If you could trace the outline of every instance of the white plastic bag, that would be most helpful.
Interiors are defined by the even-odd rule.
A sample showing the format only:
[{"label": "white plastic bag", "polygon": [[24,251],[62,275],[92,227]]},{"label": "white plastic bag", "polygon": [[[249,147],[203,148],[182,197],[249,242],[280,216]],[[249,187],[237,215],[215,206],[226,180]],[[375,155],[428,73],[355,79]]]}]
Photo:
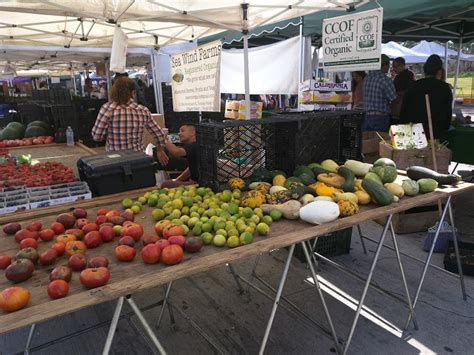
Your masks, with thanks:
[{"label": "white plastic bag", "polygon": [[124,73],[126,70],[126,59],[128,44],[128,38],[124,32],[120,27],[115,27],[112,48],[110,62],[110,71],[121,73]]}]

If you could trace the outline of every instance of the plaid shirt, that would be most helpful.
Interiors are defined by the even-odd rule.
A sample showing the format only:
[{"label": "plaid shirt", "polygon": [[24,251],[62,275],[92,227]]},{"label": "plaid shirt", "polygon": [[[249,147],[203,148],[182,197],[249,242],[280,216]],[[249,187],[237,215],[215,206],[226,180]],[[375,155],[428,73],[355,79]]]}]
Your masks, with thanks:
[{"label": "plaid shirt", "polygon": [[366,112],[377,112],[390,114],[391,110],[391,102],[397,97],[394,85],[391,79],[384,74],[380,69],[376,71],[370,71],[363,81],[363,86],[364,108]]},{"label": "plaid shirt", "polygon": [[94,141],[103,141],[107,134],[106,147],[106,151],[110,151],[130,149],[137,151],[144,151],[143,137],[144,129],[147,128],[156,138],[159,145],[164,147],[165,141],[165,135],[161,129],[153,119],[148,108],[138,104],[131,99],[126,105],[120,105],[113,101],[105,103],[101,108],[98,115],[92,131],[92,137]]}]

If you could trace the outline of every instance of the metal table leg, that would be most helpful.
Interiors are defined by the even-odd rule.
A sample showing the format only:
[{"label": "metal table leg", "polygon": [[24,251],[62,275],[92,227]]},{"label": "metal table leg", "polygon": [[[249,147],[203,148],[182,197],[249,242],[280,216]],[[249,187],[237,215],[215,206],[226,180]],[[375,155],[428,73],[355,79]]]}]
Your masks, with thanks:
[{"label": "metal table leg", "polygon": [[458,269],[458,273],[460,280],[463,299],[466,301],[467,300],[467,296],[464,282],[464,278],[461,264],[460,257],[458,242],[455,230],[454,218],[453,215],[451,203],[448,204],[448,209],[450,221],[452,229],[453,243],[454,245],[457,264]]},{"label": "metal table leg", "polygon": [[244,294],[245,290],[243,288],[241,284],[238,276],[232,265],[233,264],[227,263],[229,264],[226,264],[236,283],[240,294]]},{"label": "metal table leg", "polygon": [[34,334],[36,326],[36,324],[32,324],[30,328],[29,334],[27,340],[25,347],[24,353],[25,355],[29,355],[30,353],[31,344]]},{"label": "metal table leg", "polygon": [[[442,212],[441,218],[437,227],[429,253],[424,264],[424,266],[413,302],[413,308],[415,308],[422,288],[427,271],[431,261],[435,246],[439,236],[441,229],[443,223],[446,217],[447,212],[450,211],[450,218],[452,217],[451,200],[451,196],[449,196],[446,202],[446,204]],[[459,270],[459,275],[461,283],[461,287],[464,300],[466,300],[466,296],[463,276],[460,267],[460,258],[458,245],[453,226],[453,236],[455,248],[455,252]],[[407,329],[411,321],[411,313],[404,328]],[[451,223],[455,222],[451,218]]]},{"label": "metal table leg", "polygon": [[412,304],[408,286],[402,263],[397,240],[395,231],[394,230],[393,224],[394,223],[390,222],[390,228],[393,242],[394,248],[396,254],[399,267],[403,283],[405,290],[407,301],[407,302],[414,325],[414,329],[418,330],[418,325],[415,314],[414,308]]},{"label": "metal table leg", "polygon": [[393,215],[389,215],[384,228],[374,257],[372,263],[363,291],[361,298],[359,302],[353,322],[351,328],[349,335],[344,347],[343,352],[344,355],[347,354],[348,349],[351,341],[354,334],[357,323],[363,306],[368,289],[370,285],[373,274],[375,268],[387,233],[392,219]]},{"label": "metal table leg", "polygon": [[294,243],[290,248],[281,279],[275,299],[273,305],[269,320],[267,324],[263,340],[262,341],[261,346],[259,351],[259,355],[263,355],[272,325],[279,303],[279,302],[287,276],[289,268],[291,262],[295,247]]},{"label": "metal table leg", "polygon": [[167,286],[166,288],[165,295],[158,319],[155,326],[157,328],[159,328],[161,323],[162,318],[164,314],[165,307],[168,307],[170,314],[171,322],[174,323],[174,316],[172,311],[172,307],[169,304],[170,293],[172,286],[172,280]]},{"label": "metal table leg", "polygon": [[364,236],[363,236],[360,224],[358,224],[357,227],[358,232],[361,243],[363,250],[364,254],[367,254],[367,251],[364,240]]},{"label": "metal table leg", "polygon": [[155,346],[161,354],[166,354],[166,352],[156,337],[151,328],[138,307],[135,303],[130,295],[125,297],[120,297],[117,302],[117,303],[108,333],[102,355],[108,355],[110,351],[111,346],[115,333],[120,317],[121,312],[123,307],[124,300],[126,299],[135,314],[144,328],[146,332]]}]

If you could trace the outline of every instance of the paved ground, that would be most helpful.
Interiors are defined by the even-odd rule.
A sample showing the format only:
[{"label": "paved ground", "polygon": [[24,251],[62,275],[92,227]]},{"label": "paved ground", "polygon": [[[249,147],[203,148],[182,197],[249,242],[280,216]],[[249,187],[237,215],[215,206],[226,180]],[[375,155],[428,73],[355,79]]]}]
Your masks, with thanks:
[{"label": "paved ground", "polygon": [[[221,267],[174,284],[172,293],[175,324],[171,326],[169,313],[165,312],[162,326],[155,331],[170,354],[209,353],[257,354],[272,304],[267,297],[251,288],[241,295],[227,268]],[[357,327],[349,354],[422,354],[441,353],[472,354],[474,345],[472,334],[474,327],[474,277],[466,277],[466,285],[469,296],[468,301],[462,301],[458,279],[430,268],[416,311],[420,328],[414,331],[412,326],[406,334],[401,331],[407,318],[407,307],[393,298],[370,289],[368,296],[366,312]],[[114,303],[107,303],[41,324],[37,329],[33,343],[33,354],[100,354],[114,307]],[[334,350],[331,340],[311,322],[284,308],[287,304],[282,302],[276,316],[265,354],[333,354]],[[347,337],[354,312],[353,298],[359,298],[363,285],[327,264],[321,263],[320,278],[332,295],[326,294],[328,305],[333,315],[336,331],[341,338]],[[314,320],[326,324],[316,291],[308,280],[310,276],[306,265],[294,258],[284,294],[287,299],[302,309]],[[112,348],[112,354],[154,354],[145,337],[141,337],[142,328],[127,306],[120,322]],[[402,297],[403,291],[394,254],[388,249],[383,251],[374,278],[379,287]],[[362,253],[359,236],[353,232],[351,254],[334,257],[336,261],[363,275],[368,272],[375,245],[368,242],[369,255]],[[474,196],[465,196],[455,201],[457,227],[462,238],[474,240]],[[273,286],[277,285],[288,252],[284,249],[262,257],[257,272]],[[150,323],[154,325],[160,308],[159,303],[162,298],[162,289],[157,289],[139,294],[135,298]],[[0,336],[1,354],[20,353],[26,340],[26,330]],[[399,236],[401,250],[423,258],[427,255],[420,248],[424,233]],[[407,273],[410,290],[413,295],[421,270],[420,265],[405,258],[403,262]],[[382,228],[371,221],[362,226],[364,235],[378,236]],[[250,259],[235,265],[239,273],[247,277],[254,261]],[[442,267],[442,255],[435,255],[434,263]],[[265,291],[270,292],[264,285],[254,280]],[[71,336],[74,331],[80,331],[79,335]]]}]

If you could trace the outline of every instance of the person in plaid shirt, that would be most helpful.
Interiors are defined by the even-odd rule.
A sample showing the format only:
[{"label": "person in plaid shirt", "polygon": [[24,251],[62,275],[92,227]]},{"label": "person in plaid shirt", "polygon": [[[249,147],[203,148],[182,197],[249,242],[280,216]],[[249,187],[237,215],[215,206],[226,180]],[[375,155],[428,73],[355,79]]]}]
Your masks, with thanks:
[{"label": "person in plaid shirt", "polygon": [[114,82],[111,92],[111,100],[103,105],[100,110],[92,131],[92,137],[94,141],[102,141],[106,138],[106,151],[124,150],[129,149],[143,152],[145,149],[143,142],[143,133],[145,128],[149,130],[156,138],[158,159],[162,165],[168,164],[168,158],[164,150],[165,145],[166,135],[152,118],[149,109],[136,103],[133,99],[133,95],[135,88],[134,82],[127,77],[120,77]]},{"label": "person in plaid shirt", "polygon": [[371,71],[369,73],[365,78],[363,84],[363,89],[365,116],[364,122],[362,126],[362,131],[374,131],[389,132],[391,105],[397,96],[393,82],[387,75],[390,65],[390,61],[388,56],[382,54],[381,59],[381,70]]}]

